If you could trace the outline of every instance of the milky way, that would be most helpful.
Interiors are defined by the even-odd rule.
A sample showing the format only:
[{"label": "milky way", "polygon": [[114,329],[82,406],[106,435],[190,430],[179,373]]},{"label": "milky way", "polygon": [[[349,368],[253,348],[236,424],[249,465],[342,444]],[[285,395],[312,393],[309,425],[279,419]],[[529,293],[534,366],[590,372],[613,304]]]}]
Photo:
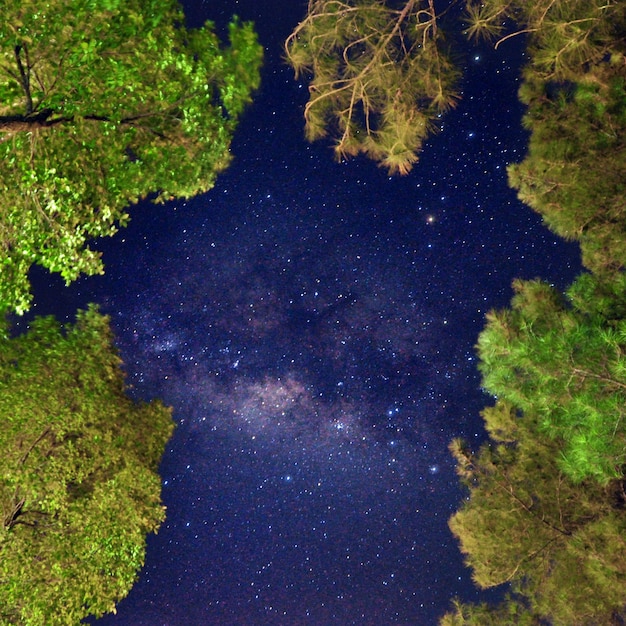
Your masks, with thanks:
[{"label": "milky way", "polygon": [[[289,193],[275,185],[250,190],[246,203],[226,184],[204,198],[172,207],[158,218],[159,228],[136,246],[132,226],[124,238],[118,268],[109,264],[109,280],[114,284],[124,276],[123,306],[115,292],[103,298],[114,323],[134,393],[161,397],[173,406],[179,426],[163,461],[164,495],[169,517],[152,547],[143,577],[112,623],[230,624],[299,624],[399,623],[448,602],[449,588],[462,574],[460,562],[443,573],[425,538],[450,552],[456,549],[446,529],[447,508],[439,503],[440,494],[459,494],[446,448],[454,422],[458,431],[472,412],[455,400],[455,390],[477,386],[471,344],[454,330],[467,321],[468,312],[436,288],[436,278],[442,268],[432,263],[433,248],[454,262],[431,221],[418,211],[401,211],[385,203],[353,209],[348,196],[314,181]],[[436,580],[450,581],[435,590]]]},{"label": "milky way", "polygon": [[[144,284],[139,307],[128,316],[124,335],[132,335],[137,362],[151,363],[137,374],[140,382],[161,390],[161,395],[183,399],[191,408],[187,419],[196,431],[211,428],[265,443],[276,443],[293,448],[327,445],[396,446],[405,439],[424,450],[432,439],[438,413],[446,410],[441,384],[457,378],[459,366],[452,343],[445,340],[445,321],[410,289],[416,283],[406,268],[399,268],[395,251],[383,248],[378,231],[353,236],[353,225],[341,219],[311,240],[302,219],[297,222],[303,234],[291,240],[275,230],[292,220],[294,211],[265,197],[256,207],[253,223],[238,224],[227,236],[216,214],[194,233],[184,232],[174,239],[168,232],[167,248],[172,268],[178,252],[186,258],[177,271],[156,271],[153,284]],[[320,224],[313,211],[308,219],[313,232]]]}]

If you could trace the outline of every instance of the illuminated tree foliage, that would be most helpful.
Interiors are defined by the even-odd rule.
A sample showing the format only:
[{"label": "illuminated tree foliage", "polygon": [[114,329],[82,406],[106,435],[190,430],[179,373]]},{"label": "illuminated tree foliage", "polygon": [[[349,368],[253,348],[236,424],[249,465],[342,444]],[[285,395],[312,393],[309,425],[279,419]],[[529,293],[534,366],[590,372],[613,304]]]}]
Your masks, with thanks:
[{"label": "illuminated tree foliage", "polygon": [[151,193],[157,203],[173,197],[188,197],[213,187],[215,176],[230,163],[229,145],[237,120],[258,82],[262,51],[250,24],[231,23],[229,30],[230,45],[222,49],[210,22],[198,29],[186,30],[180,7],[175,0],[26,0],[19,2],[0,0],[2,19],[0,26],[0,310],[26,311],[31,301],[27,273],[34,262],[60,274],[69,283],[82,274],[101,274],[103,267],[98,253],[86,246],[88,239],[112,235],[129,220],[124,208]]},{"label": "illuminated tree foliage", "polygon": [[472,604],[464,604],[456,599],[452,601],[453,609],[440,619],[440,626],[499,626],[516,624],[514,626],[536,626],[545,625],[545,621],[531,611],[520,598],[509,596],[499,606],[494,607],[484,603],[476,605]]},{"label": "illuminated tree foliage", "polygon": [[499,606],[453,604],[453,610],[441,619],[442,626],[501,624],[580,626],[623,623],[626,618],[626,374],[626,242],[624,199],[626,104],[626,60],[625,49],[626,3],[573,0],[486,0],[467,2],[468,35],[497,37],[497,47],[514,35],[526,35],[529,53],[519,97],[529,107],[523,123],[531,132],[528,155],[522,163],[509,167],[509,182],[556,233],[581,243],[584,264],[594,273],[581,275],[564,295],[542,281],[515,281],[512,308],[490,312],[477,345],[484,388],[496,397],[496,404],[482,412],[489,439],[476,453],[458,439],[450,447],[469,497],[449,522],[479,588],[510,584],[511,592]]},{"label": "illuminated tree foliage", "polygon": [[[581,75],[606,60],[606,56],[623,47],[622,32],[626,10],[623,3],[618,1],[584,0],[466,0],[467,35],[471,38],[496,38],[496,48],[509,38],[524,34],[528,40],[527,48],[530,60],[527,70],[544,80],[578,80]],[[513,22],[518,28],[506,34]]]},{"label": "illuminated tree foliage", "polygon": [[[597,273],[626,267],[626,216],[623,199],[626,170],[626,41],[623,35],[626,28],[626,4],[622,2],[600,2],[596,0],[538,0],[533,2],[489,0],[469,3],[470,34],[502,36],[505,19],[511,18],[528,37],[529,62],[524,71],[524,81],[520,89],[520,98],[529,107],[523,123],[531,132],[528,155],[523,162],[509,167],[510,185],[518,190],[520,199],[541,214],[547,226],[562,237],[580,242],[584,265]],[[512,33],[502,38],[499,43],[517,33]]]},{"label": "illuminated tree foliage", "polygon": [[137,405],[126,396],[119,359],[113,347],[107,318],[92,308],[78,313],[75,325],[63,329],[51,318],[38,318],[26,334],[13,339],[0,338],[0,449],[3,455],[0,488],[0,623],[36,626],[76,624],[87,615],[99,616],[115,610],[115,604],[128,593],[144,560],[146,533],[156,532],[164,517],[157,466],[173,427],[170,411],[157,402]]},{"label": "illuminated tree foliage", "polygon": [[509,167],[510,185],[518,190],[519,198],[541,214],[547,226],[560,236],[580,242],[583,264],[593,272],[608,272],[626,267],[626,212],[624,206],[624,182],[626,174],[626,59],[622,58],[616,65],[608,64],[587,81],[574,85],[563,85],[555,89],[549,83],[541,86],[526,84],[521,92],[529,108],[524,123],[531,132],[528,155],[523,162]]},{"label": "illuminated tree foliage", "polygon": [[305,109],[306,135],[310,141],[329,136],[334,140],[337,159],[364,153],[392,173],[407,174],[417,160],[423,142],[434,128],[433,122],[441,113],[454,105],[457,98],[455,87],[459,75],[450,58],[432,1],[412,0],[394,3],[381,0],[310,0],[306,17],[287,39],[285,46],[287,60],[294,69],[297,78],[306,73],[311,73],[310,97]]},{"label": "illuminated tree foliage", "polygon": [[619,272],[609,275],[582,274],[564,295],[542,281],[514,281],[515,296],[510,309],[490,312],[477,345],[484,388],[497,398],[496,404],[481,413],[490,439],[476,454],[458,439],[449,446],[456,460],[458,473],[470,496],[450,521],[450,528],[457,537],[477,585],[486,589],[510,582],[513,593],[499,607],[464,605],[458,602],[442,620],[443,625],[507,623],[564,626],[613,623],[617,616],[626,617],[626,490],[626,276]]},{"label": "illuminated tree foliage", "polygon": [[[497,397],[510,402],[524,413],[535,414],[543,437],[557,436],[564,442],[558,465],[574,481],[593,478],[604,484],[623,475],[626,462],[626,321],[622,315],[626,306],[626,281],[621,274],[610,284],[599,284],[598,279],[588,275],[582,275],[569,291],[570,303],[563,300],[555,289],[540,281],[514,281],[515,295],[511,309],[488,313],[486,327],[478,339],[479,368],[482,373],[484,388]],[[609,317],[596,311],[592,300],[598,291],[613,291],[619,315]]]},{"label": "illuminated tree foliage", "polygon": [[573,482],[562,472],[558,460],[563,444],[558,437],[545,436],[540,416],[529,411],[521,415],[507,400],[498,400],[495,406],[485,410],[483,415],[492,438],[475,454],[459,441],[453,441],[451,449],[457,461],[458,472],[469,491],[469,497],[450,521],[450,528],[457,538],[478,587],[485,588],[511,583],[513,595],[498,607],[464,605],[457,603],[454,611],[443,618],[441,624],[551,624],[555,626],[581,626],[589,624],[608,624],[626,605],[626,527],[624,481],[615,479],[601,489],[594,481]]}]

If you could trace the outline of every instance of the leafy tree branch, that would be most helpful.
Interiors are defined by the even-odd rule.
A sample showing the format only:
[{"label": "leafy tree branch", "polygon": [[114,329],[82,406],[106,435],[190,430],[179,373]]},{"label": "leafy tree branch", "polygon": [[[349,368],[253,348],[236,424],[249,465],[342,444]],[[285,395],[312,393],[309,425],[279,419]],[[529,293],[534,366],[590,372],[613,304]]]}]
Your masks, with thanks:
[{"label": "leafy tree branch", "polygon": [[306,137],[312,141],[327,136],[334,137],[336,158],[341,159],[362,153],[376,161],[391,173],[407,174],[417,160],[422,143],[432,130],[437,116],[455,104],[457,97],[456,86],[458,72],[451,60],[438,25],[438,16],[432,1],[409,0],[396,9],[379,0],[340,2],[336,0],[310,0],[306,17],[294,30],[285,43],[286,59],[294,69],[297,78],[306,73],[311,73],[310,98],[304,110]]},{"label": "leafy tree branch", "polygon": [[83,617],[114,611],[116,603],[128,593],[144,560],[146,534],[157,530],[164,518],[157,467],[165,445],[173,429],[170,411],[157,402],[148,404],[134,403],[126,396],[122,373],[107,319],[92,308],[78,313],[76,324],[62,329],[53,318],[36,318],[27,334],[0,340],[0,411],[7,417],[0,422],[0,448],[3,452],[3,471],[0,480],[0,614],[2,623],[41,626],[79,623]]},{"label": "leafy tree branch", "polygon": [[54,0],[43,5],[29,1],[6,5],[0,27],[0,300],[0,310],[23,312],[31,305],[28,271],[34,262],[61,275],[67,284],[82,274],[99,274],[104,270],[99,254],[88,247],[88,240],[113,234],[128,221],[127,206],[151,195],[157,203],[176,197],[189,197],[212,188],[217,175],[232,161],[229,146],[237,122],[258,83],[262,51],[251,25],[232,21],[227,46],[220,43],[210,22],[198,29],[186,30],[180,6],[173,0],[111,0],[96,10],[82,0]]}]

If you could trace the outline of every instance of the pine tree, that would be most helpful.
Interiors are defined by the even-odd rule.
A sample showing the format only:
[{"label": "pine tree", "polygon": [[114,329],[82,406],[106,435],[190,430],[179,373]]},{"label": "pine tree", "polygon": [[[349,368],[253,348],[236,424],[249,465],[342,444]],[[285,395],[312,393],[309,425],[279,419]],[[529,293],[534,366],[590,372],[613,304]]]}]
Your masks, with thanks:
[{"label": "pine tree", "polygon": [[306,136],[311,141],[330,136],[335,144],[335,153],[338,160],[361,153],[377,162],[391,173],[407,174],[417,160],[422,143],[434,129],[434,123],[439,115],[454,105],[458,96],[456,89],[459,73],[452,62],[435,9],[433,0],[410,0],[394,3],[381,0],[310,0],[306,17],[295,29],[285,43],[286,59],[295,70],[296,78],[308,73],[313,75],[309,86],[310,98],[305,108]]},{"label": "pine tree", "polygon": [[[522,163],[512,165],[508,168],[510,185],[518,191],[520,199],[541,214],[547,226],[565,239],[580,241],[583,264],[594,272],[609,272],[626,266],[626,214],[623,201],[626,163],[626,44],[623,35],[626,24],[626,5],[622,2],[602,2],[595,0],[540,0],[533,2],[490,0],[468,3],[469,34],[475,36],[486,35],[500,37],[497,45],[518,33],[528,36],[528,63],[524,69],[520,97],[528,109],[523,123],[531,133],[528,154]],[[507,19],[515,22],[517,29],[505,36],[502,25]]]},{"label": "pine tree", "polygon": [[[466,0],[467,35],[471,38],[481,38],[496,39],[496,48],[511,37],[526,35],[528,39],[529,68],[532,74],[542,80],[562,81],[577,80],[589,67],[601,63],[607,56],[622,47],[621,36],[626,10],[622,2],[594,0],[474,0]],[[511,30],[510,23],[516,24],[511,32],[506,33],[507,28]]]},{"label": "pine tree", "polygon": [[626,433],[624,422],[626,399],[626,225],[623,201],[625,162],[626,84],[624,37],[626,3],[573,0],[485,0],[468,3],[468,34],[497,38],[497,47],[515,35],[527,36],[529,58],[519,96],[529,108],[523,122],[531,132],[528,156],[521,164],[509,166],[509,181],[522,200],[540,213],[548,226],[561,236],[580,242],[585,265],[595,273],[580,275],[564,295],[543,281],[514,281],[515,296],[509,309],[491,311],[477,345],[484,388],[496,397],[495,405],[482,412],[490,440],[476,453],[458,439],[450,445],[460,477],[470,496],[449,522],[480,588],[509,583],[511,592],[499,606],[455,604],[441,624],[540,624],[548,626],[581,626],[624,623],[626,602]]},{"label": "pine tree", "polygon": [[477,345],[484,388],[498,398],[494,406],[486,408],[482,414],[490,440],[476,453],[458,439],[449,446],[457,464],[457,471],[470,496],[450,521],[450,528],[457,537],[477,585],[483,589],[509,583],[514,594],[500,607],[459,605],[444,618],[446,624],[495,623],[510,611],[520,611],[511,623],[546,624],[563,626],[611,623],[626,607],[626,515],[626,427],[623,420],[626,407],[626,275],[617,272],[610,277],[582,274],[564,295],[543,281],[514,281],[515,295],[510,309],[490,312]]},{"label": "pine tree", "polygon": [[[498,399],[496,411],[499,422],[505,414],[514,422],[507,431],[516,433],[516,440],[503,443],[491,440],[475,454],[458,440],[451,444],[459,475],[469,491],[469,497],[450,521],[450,528],[459,541],[474,580],[479,587],[486,588],[509,584],[513,594],[499,606],[477,606],[457,604],[454,611],[443,618],[442,624],[549,624],[553,626],[584,626],[588,624],[608,624],[626,605],[626,543],[623,538],[626,528],[624,481],[615,479],[601,489],[595,481],[574,482],[560,469],[559,456],[563,443],[558,437],[547,437],[540,427],[541,416],[528,412],[519,415],[508,402]],[[488,410],[484,415],[487,422],[493,413]]]}]

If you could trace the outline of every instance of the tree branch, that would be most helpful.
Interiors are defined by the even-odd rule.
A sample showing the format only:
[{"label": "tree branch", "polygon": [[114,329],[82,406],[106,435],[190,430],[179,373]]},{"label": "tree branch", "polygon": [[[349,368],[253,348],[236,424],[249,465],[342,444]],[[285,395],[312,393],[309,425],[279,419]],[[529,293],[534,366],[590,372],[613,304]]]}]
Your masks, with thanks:
[{"label": "tree branch", "polygon": [[[91,114],[77,117],[73,116],[67,116],[51,117],[54,111],[48,108],[36,113],[28,115],[14,115],[0,116],[0,133],[7,133],[26,132],[36,128],[50,128],[59,124],[70,123],[78,119],[100,122],[109,122],[114,121],[109,116]],[[142,119],[163,116],[163,112],[156,113],[140,114],[123,118],[118,122],[122,125],[131,125],[147,131],[157,136],[162,139],[167,139],[167,136],[157,130],[135,123]]]},{"label": "tree branch", "polygon": [[[335,95],[339,92],[351,88],[352,92],[348,109],[348,122],[352,119],[355,104],[358,99],[357,94],[358,88],[363,85],[365,76],[375,65],[386,51],[392,40],[401,29],[402,25],[414,7],[415,0],[409,0],[400,12],[391,30],[381,42],[375,45],[372,57],[363,69],[354,77],[330,81],[328,85],[333,85],[343,84],[313,98],[305,105],[305,119],[309,119],[311,109],[321,100]],[[289,57],[289,42],[297,37],[297,31],[303,27],[302,23],[296,31],[287,39],[286,48]],[[342,135],[339,145],[345,142],[350,131],[349,123]],[[346,11],[354,11],[356,7],[348,7]],[[347,50],[354,42],[346,45]],[[369,112],[365,111],[367,118]],[[363,37],[357,41],[363,41]],[[325,85],[316,85],[320,87]]]},{"label": "tree branch", "polygon": [[3,521],[3,525],[5,529],[10,529],[15,525],[17,517],[19,516],[22,508],[25,502],[25,498],[21,499],[13,502],[13,505],[11,509],[8,514],[6,514]]},{"label": "tree branch", "polygon": [[608,383],[622,389],[626,389],[626,384],[614,379],[604,375],[598,374],[585,370],[578,368],[573,368],[573,373],[577,374],[583,378],[589,377],[598,379]]},{"label": "tree branch", "polygon": [[20,465],[24,465],[28,457],[34,448],[50,433],[51,429],[50,427],[47,427],[37,438],[30,446],[26,452],[25,452],[20,460]]},{"label": "tree branch", "polygon": [[33,111],[33,102],[30,87],[29,68],[24,69],[21,56],[22,45],[16,45],[14,49],[14,53],[20,76],[20,82],[26,98],[26,116],[31,115]]}]

